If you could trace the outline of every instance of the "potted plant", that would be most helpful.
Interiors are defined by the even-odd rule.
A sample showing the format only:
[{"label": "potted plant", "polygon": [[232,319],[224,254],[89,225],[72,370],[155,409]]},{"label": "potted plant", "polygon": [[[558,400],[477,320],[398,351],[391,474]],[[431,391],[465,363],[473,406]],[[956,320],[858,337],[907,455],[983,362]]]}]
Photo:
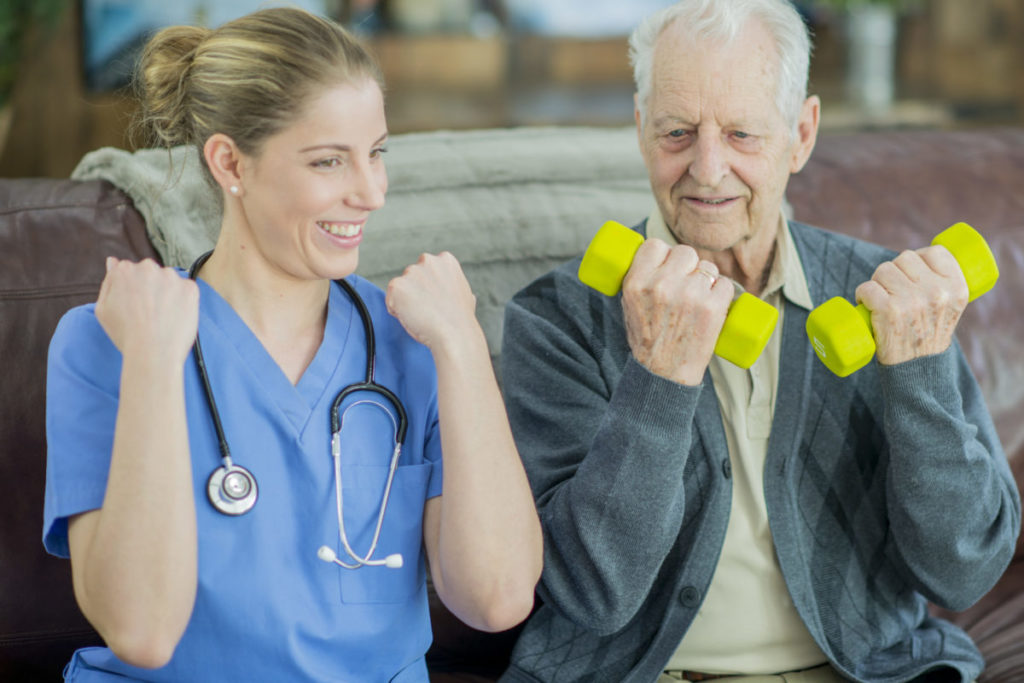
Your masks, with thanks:
[{"label": "potted plant", "polygon": [[19,64],[25,55],[26,41],[30,35],[39,35],[34,32],[40,29],[46,30],[53,27],[68,4],[68,0],[0,0],[0,150],[2,150],[10,124],[12,112],[10,101],[18,71]]}]

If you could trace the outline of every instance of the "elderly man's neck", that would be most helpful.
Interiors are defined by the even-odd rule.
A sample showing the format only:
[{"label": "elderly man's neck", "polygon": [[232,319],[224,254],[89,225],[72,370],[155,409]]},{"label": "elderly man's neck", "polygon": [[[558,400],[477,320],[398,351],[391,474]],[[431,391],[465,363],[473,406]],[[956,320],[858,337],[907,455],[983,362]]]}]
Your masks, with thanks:
[{"label": "elderly man's neck", "polygon": [[[742,286],[744,290],[756,296],[761,295],[769,281],[775,259],[777,242],[777,234],[773,234],[768,244],[754,244],[750,241],[744,241],[730,249],[721,251],[713,251],[697,250],[701,257],[717,264],[720,273]],[[758,237],[765,236],[765,233],[759,233]]]},{"label": "elderly man's neck", "polygon": [[756,296],[760,296],[768,283],[774,267],[777,253],[776,247],[785,219],[780,210],[774,229],[769,226],[756,230],[749,238],[741,240],[731,246],[715,248],[708,244],[701,244],[686,240],[681,240],[676,230],[669,229],[660,212],[656,209],[649,215],[647,237],[659,237],[666,240],[689,244],[696,249],[700,257],[715,263],[721,273],[742,286],[744,290]]},{"label": "elderly man's neck", "polygon": [[735,267],[735,272],[730,273],[719,266],[721,272],[728,274],[734,281],[738,283],[748,292],[758,297],[762,295],[770,279],[775,260],[777,249],[777,242],[773,242],[767,259],[751,259],[749,263],[743,261],[742,257],[734,259]]}]

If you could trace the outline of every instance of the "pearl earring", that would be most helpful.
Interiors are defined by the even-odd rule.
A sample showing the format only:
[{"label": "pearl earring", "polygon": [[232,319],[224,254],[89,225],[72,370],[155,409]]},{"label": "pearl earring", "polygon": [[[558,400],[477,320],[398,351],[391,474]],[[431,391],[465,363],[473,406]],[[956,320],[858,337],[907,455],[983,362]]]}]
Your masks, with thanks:
[{"label": "pearl earring", "polygon": [[239,193],[239,187],[234,185],[231,185],[229,189],[232,194],[234,195],[238,195]]}]

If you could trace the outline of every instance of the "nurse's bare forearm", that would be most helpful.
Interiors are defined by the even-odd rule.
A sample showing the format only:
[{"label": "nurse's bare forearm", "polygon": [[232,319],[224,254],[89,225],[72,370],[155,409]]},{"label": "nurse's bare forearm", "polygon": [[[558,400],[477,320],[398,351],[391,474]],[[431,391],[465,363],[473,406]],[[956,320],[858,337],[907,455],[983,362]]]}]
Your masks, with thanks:
[{"label": "nurse's bare forearm", "polygon": [[472,326],[432,349],[438,374],[439,410],[444,461],[444,480],[438,548],[440,557],[440,595],[458,615],[476,627],[494,631],[509,628],[528,616],[542,565],[542,535],[532,494],[516,449],[490,361],[484,335],[474,320]]},{"label": "nurse's bare forearm", "polygon": [[169,659],[190,618],[197,586],[197,538],[181,362],[166,362],[147,353],[125,354],[122,372],[120,396],[110,473],[102,508],[75,519],[69,531],[76,596],[86,616],[118,656],[138,666],[160,666]]}]

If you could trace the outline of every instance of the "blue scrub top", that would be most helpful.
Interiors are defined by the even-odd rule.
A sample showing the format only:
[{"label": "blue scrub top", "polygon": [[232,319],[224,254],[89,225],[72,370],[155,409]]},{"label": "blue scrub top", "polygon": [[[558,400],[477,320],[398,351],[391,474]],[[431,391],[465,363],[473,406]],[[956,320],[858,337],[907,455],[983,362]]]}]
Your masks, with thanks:
[{"label": "blue scrub top", "polygon": [[[64,673],[69,681],[145,680],[150,681],[427,681],[423,656],[431,642],[421,521],[425,500],[441,494],[442,470],[435,369],[429,351],[411,338],[385,308],[383,291],[355,275],[348,279],[369,307],[376,337],[376,379],[403,400],[409,426],[374,559],[401,552],[405,565],[399,569],[374,566],[351,570],[318,560],[317,549],[326,543],[344,562],[349,560],[339,541],[330,435],[330,405],[341,388],[365,379],[366,338],[358,312],[337,283],[331,287],[323,343],[297,385],[293,386],[259,341],[226,301],[200,279],[200,336],[209,376],[233,460],[255,474],[259,498],[250,512],[236,518],[216,512],[206,497],[207,477],[221,462],[217,437],[192,355],[183,367],[198,530],[198,591],[189,624],[168,666],[153,671],[124,665],[107,647],[78,650]],[[109,469],[119,392],[121,356],[98,323],[92,304],[72,309],[62,318],[51,342],[47,383],[48,451],[43,543],[52,554],[67,558],[67,517],[102,506]],[[394,431],[390,417],[376,405],[360,404],[348,411],[342,427],[342,470],[346,534],[356,554],[369,549],[393,448]],[[342,405],[369,398],[390,406],[375,393],[357,392]],[[149,495],[160,497],[162,484],[155,480]]]}]

